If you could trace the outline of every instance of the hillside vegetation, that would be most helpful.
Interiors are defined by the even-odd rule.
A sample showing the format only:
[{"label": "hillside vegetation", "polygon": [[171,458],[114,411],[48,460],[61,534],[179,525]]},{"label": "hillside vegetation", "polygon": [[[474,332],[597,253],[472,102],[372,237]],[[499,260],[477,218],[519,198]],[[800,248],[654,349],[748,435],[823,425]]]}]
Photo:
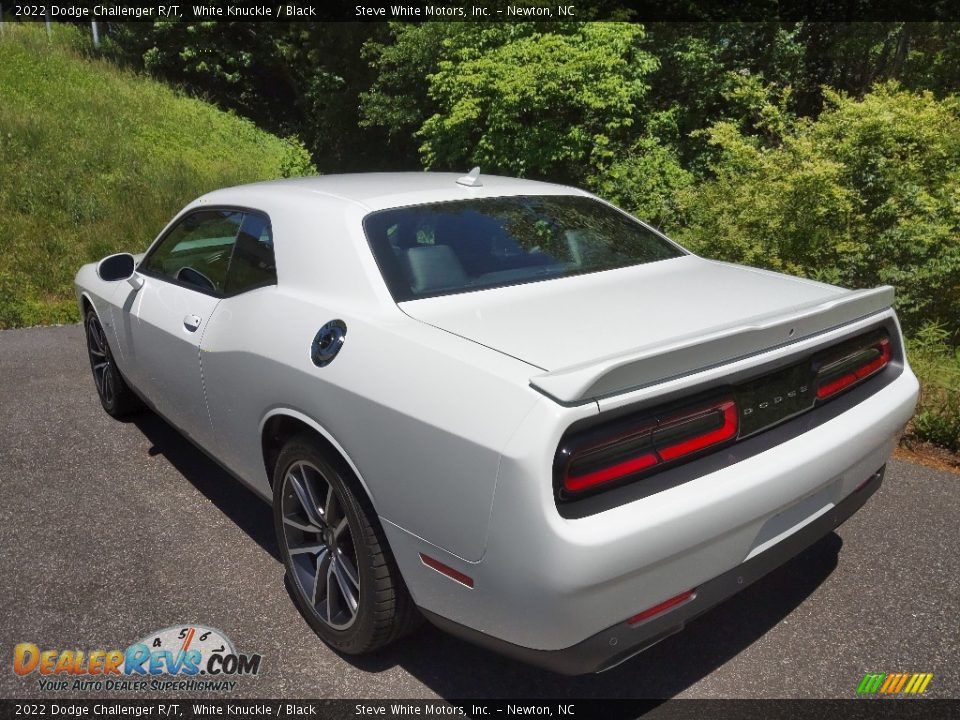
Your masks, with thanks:
[{"label": "hillside vegetation", "polygon": [[313,171],[308,154],[297,141],[280,139],[255,127],[251,122],[174,91],[160,83],[85,56],[79,49],[82,38],[67,27],[57,25],[53,43],[49,43],[41,28],[9,26],[0,41],[0,328],[79,320],[72,294],[72,279],[79,265],[119,250],[142,251],[174,213],[199,194],[223,186]]},{"label": "hillside vegetation", "polygon": [[151,74],[217,107],[91,57],[90,38],[81,31],[57,24],[52,45],[40,28],[9,27],[0,45],[0,328],[77,319],[69,284],[78,265],[119,249],[142,250],[177,208],[207,189],[253,180],[314,171],[304,145],[267,134],[259,128],[302,137],[324,172],[412,169],[465,170],[479,163],[483,171],[566,182],[592,190],[659,226],[698,253],[856,288],[895,285],[899,313],[923,392],[912,430],[916,437],[960,452],[960,78],[960,23],[471,23],[266,24],[220,23],[111,23],[98,55]]}]

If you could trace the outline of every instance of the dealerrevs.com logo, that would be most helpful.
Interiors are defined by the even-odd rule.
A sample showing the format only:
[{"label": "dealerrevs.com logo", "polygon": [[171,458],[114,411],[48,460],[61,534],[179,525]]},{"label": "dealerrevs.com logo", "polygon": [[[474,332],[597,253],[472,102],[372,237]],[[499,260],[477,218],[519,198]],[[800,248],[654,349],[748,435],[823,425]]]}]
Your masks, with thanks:
[{"label": "dealerrevs.com logo", "polygon": [[237,686],[237,676],[256,676],[260,671],[262,655],[237,653],[228,637],[218,630],[198,625],[179,625],[156,631],[133,643],[125,649],[41,649],[37,644],[26,642],[17,644],[14,650],[13,672],[24,677],[35,675],[40,689],[51,691],[130,691],[134,692],[179,691],[185,692],[208,691],[231,691]]}]

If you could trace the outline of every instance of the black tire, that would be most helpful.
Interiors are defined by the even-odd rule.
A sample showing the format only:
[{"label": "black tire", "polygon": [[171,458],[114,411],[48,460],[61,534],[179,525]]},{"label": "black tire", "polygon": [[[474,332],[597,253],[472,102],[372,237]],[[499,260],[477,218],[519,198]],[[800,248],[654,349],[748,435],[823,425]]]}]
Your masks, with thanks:
[{"label": "black tire", "polygon": [[[300,612],[322,640],[341,653],[356,655],[371,652],[392,642],[411,631],[419,624],[420,616],[406,588],[369,499],[344,463],[329,460],[312,437],[297,436],[286,442],[279,455],[273,476],[273,507],[277,539],[293,597]],[[315,510],[310,518],[303,499]],[[354,591],[356,595],[354,608],[348,596]]]},{"label": "black tire", "polygon": [[118,418],[140,411],[143,407],[142,402],[126,383],[117,367],[104,330],[95,311],[90,308],[84,319],[84,323],[88,355],[98,396],[104,409],[109,415]]}]

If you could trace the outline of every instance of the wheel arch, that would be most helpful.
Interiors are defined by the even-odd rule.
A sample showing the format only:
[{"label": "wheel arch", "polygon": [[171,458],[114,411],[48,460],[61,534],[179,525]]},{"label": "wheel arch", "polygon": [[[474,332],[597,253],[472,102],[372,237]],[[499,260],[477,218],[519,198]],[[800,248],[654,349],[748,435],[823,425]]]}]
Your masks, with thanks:
[{"label": "wheel arch", "polygon": [[339,463],[348,476],[352,476],[370,501],[378,515],[375,497],[350,455],[328,430],[312,418],[299,411],[288,408],[278,408],[268,412],[261,422],[260,432],[262,456],[269,486],[273,487],[273,477],[277,460],[284,444],[291,438],[299,434],[307,434],[315,438],[332,463]]},{"label": "wheel arch", "polygon": [[82,318],[84,318],[89,310],[93,310],[99,318],[99,313],[88,291],[83,290],[80,295],[80,306]]}]

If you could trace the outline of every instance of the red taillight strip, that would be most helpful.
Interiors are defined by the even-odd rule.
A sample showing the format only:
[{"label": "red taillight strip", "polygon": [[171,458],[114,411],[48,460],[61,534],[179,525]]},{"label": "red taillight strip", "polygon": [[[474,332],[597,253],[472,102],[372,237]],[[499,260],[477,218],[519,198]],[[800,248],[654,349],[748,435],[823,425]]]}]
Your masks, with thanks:
[{"label": "red taillight strip", "polygon": [[824,399],[840,391],[856,382],[857,378],[855,374],[851,373],[839,378],[829,383],[817,387],[817,395],[818,399]]},{"label": "red taillight strip", "polygon": [[[584,432],[580,443],[575,440],[558,448],[554,465],[559,501],[573,500],[580,495],[614,482],[637,479],[679,463],[692,456],[732,443],[813,408],[817,403],[807,394],[802,399],[808,403],[784,404],[792,413],[775,417],[765,425],[746,422],[741,428],[740,413],[753,413],[755,408],[737,406],[738,400],[750,405],[754,398],[748,381],[733,387],[724,399],[705,406],[687,405],[694,408],[683,413],[648,411],[637,418],[611,422],[611,431],[605,438],[601,429]],[[759,379],[795,382],[794,388],[783,390],[786,398],[795,398],[812,388],[817,401],[824,401],[876,374],[889,364],[892,358],[891,339],[884,328],[834,346],[796,363],[789,371],[806,376],[800,379],[772,373]],[[760,408],[783,401],[784,397],[777,397],[760,403]]]},{"label": "red taillight strip", "polygon": [[[671,462],[693,453],[736,437],[739,427],[739,413],[735,402],[729,399],[679,415],[674,415],[666,418],[655,426],[654,438],[659,432],[680,428],[685,424],[704,418],[718,412],[722,413],[722,423],[720,427],[667,445],[654,444],[640,450],[637,455],[580,475],[570,475],[570,466],[575,459],[584,455],[582,450],[573,455],[567,462],[563,478],[563,488],[569,492],[580,492],[608,482],[629,476],[655,466]],[[617,443],[604,443],[602,447],[609,447]],[[631,438],[638,433],[630,433]]]},{"label": "red taillight strip", "polygon": [[695,598],[695,588],[682,593],[659,604],[645,610],[633,616],[626,621],[630,625],[636,625],[642,622]]},{"label": "red taillight strip", "polygon": [[857,370],[855,374],[859,380],[872,374],[886,365],[890,361],[891,355],[891,346],[889,340],[885,338],[879,342],[881,354],[878,358]]},{"label": "red taillight strip", "polygon": [[845,374],[831,381],[817,387],[816,393],[818,399],[825,399],[869,376],[880,370],[889,363],[891,356],[891,346],[888,338],[882,338],[876,346],[880,351],[880,355],[868,363]]},{"label": "red taillight strip", "polygon": [[419,554],[422,563],[446,576],[467,587],[472,589],[474,586],[474,580],[469,576],[423,553]]},{"label": "red taillight strip", "polygon": [[663,448],[658,448],[658,453],[664,461],[670,461],[718,443],[728,440],[737,434],[738,426],[738,414],[736,404],[732,401],[727,401],[713,408],[723,412],[723,425],[719,428],[712,431]]},{"label": "red taillight strip", "polygon": [[658,457],[653,453],[647,453],[609,467],[605,468],[580,476],[566,478],[564,484],[566,489],[572,491],[580,491],[599,484],[643,470],[658,463]]}]

